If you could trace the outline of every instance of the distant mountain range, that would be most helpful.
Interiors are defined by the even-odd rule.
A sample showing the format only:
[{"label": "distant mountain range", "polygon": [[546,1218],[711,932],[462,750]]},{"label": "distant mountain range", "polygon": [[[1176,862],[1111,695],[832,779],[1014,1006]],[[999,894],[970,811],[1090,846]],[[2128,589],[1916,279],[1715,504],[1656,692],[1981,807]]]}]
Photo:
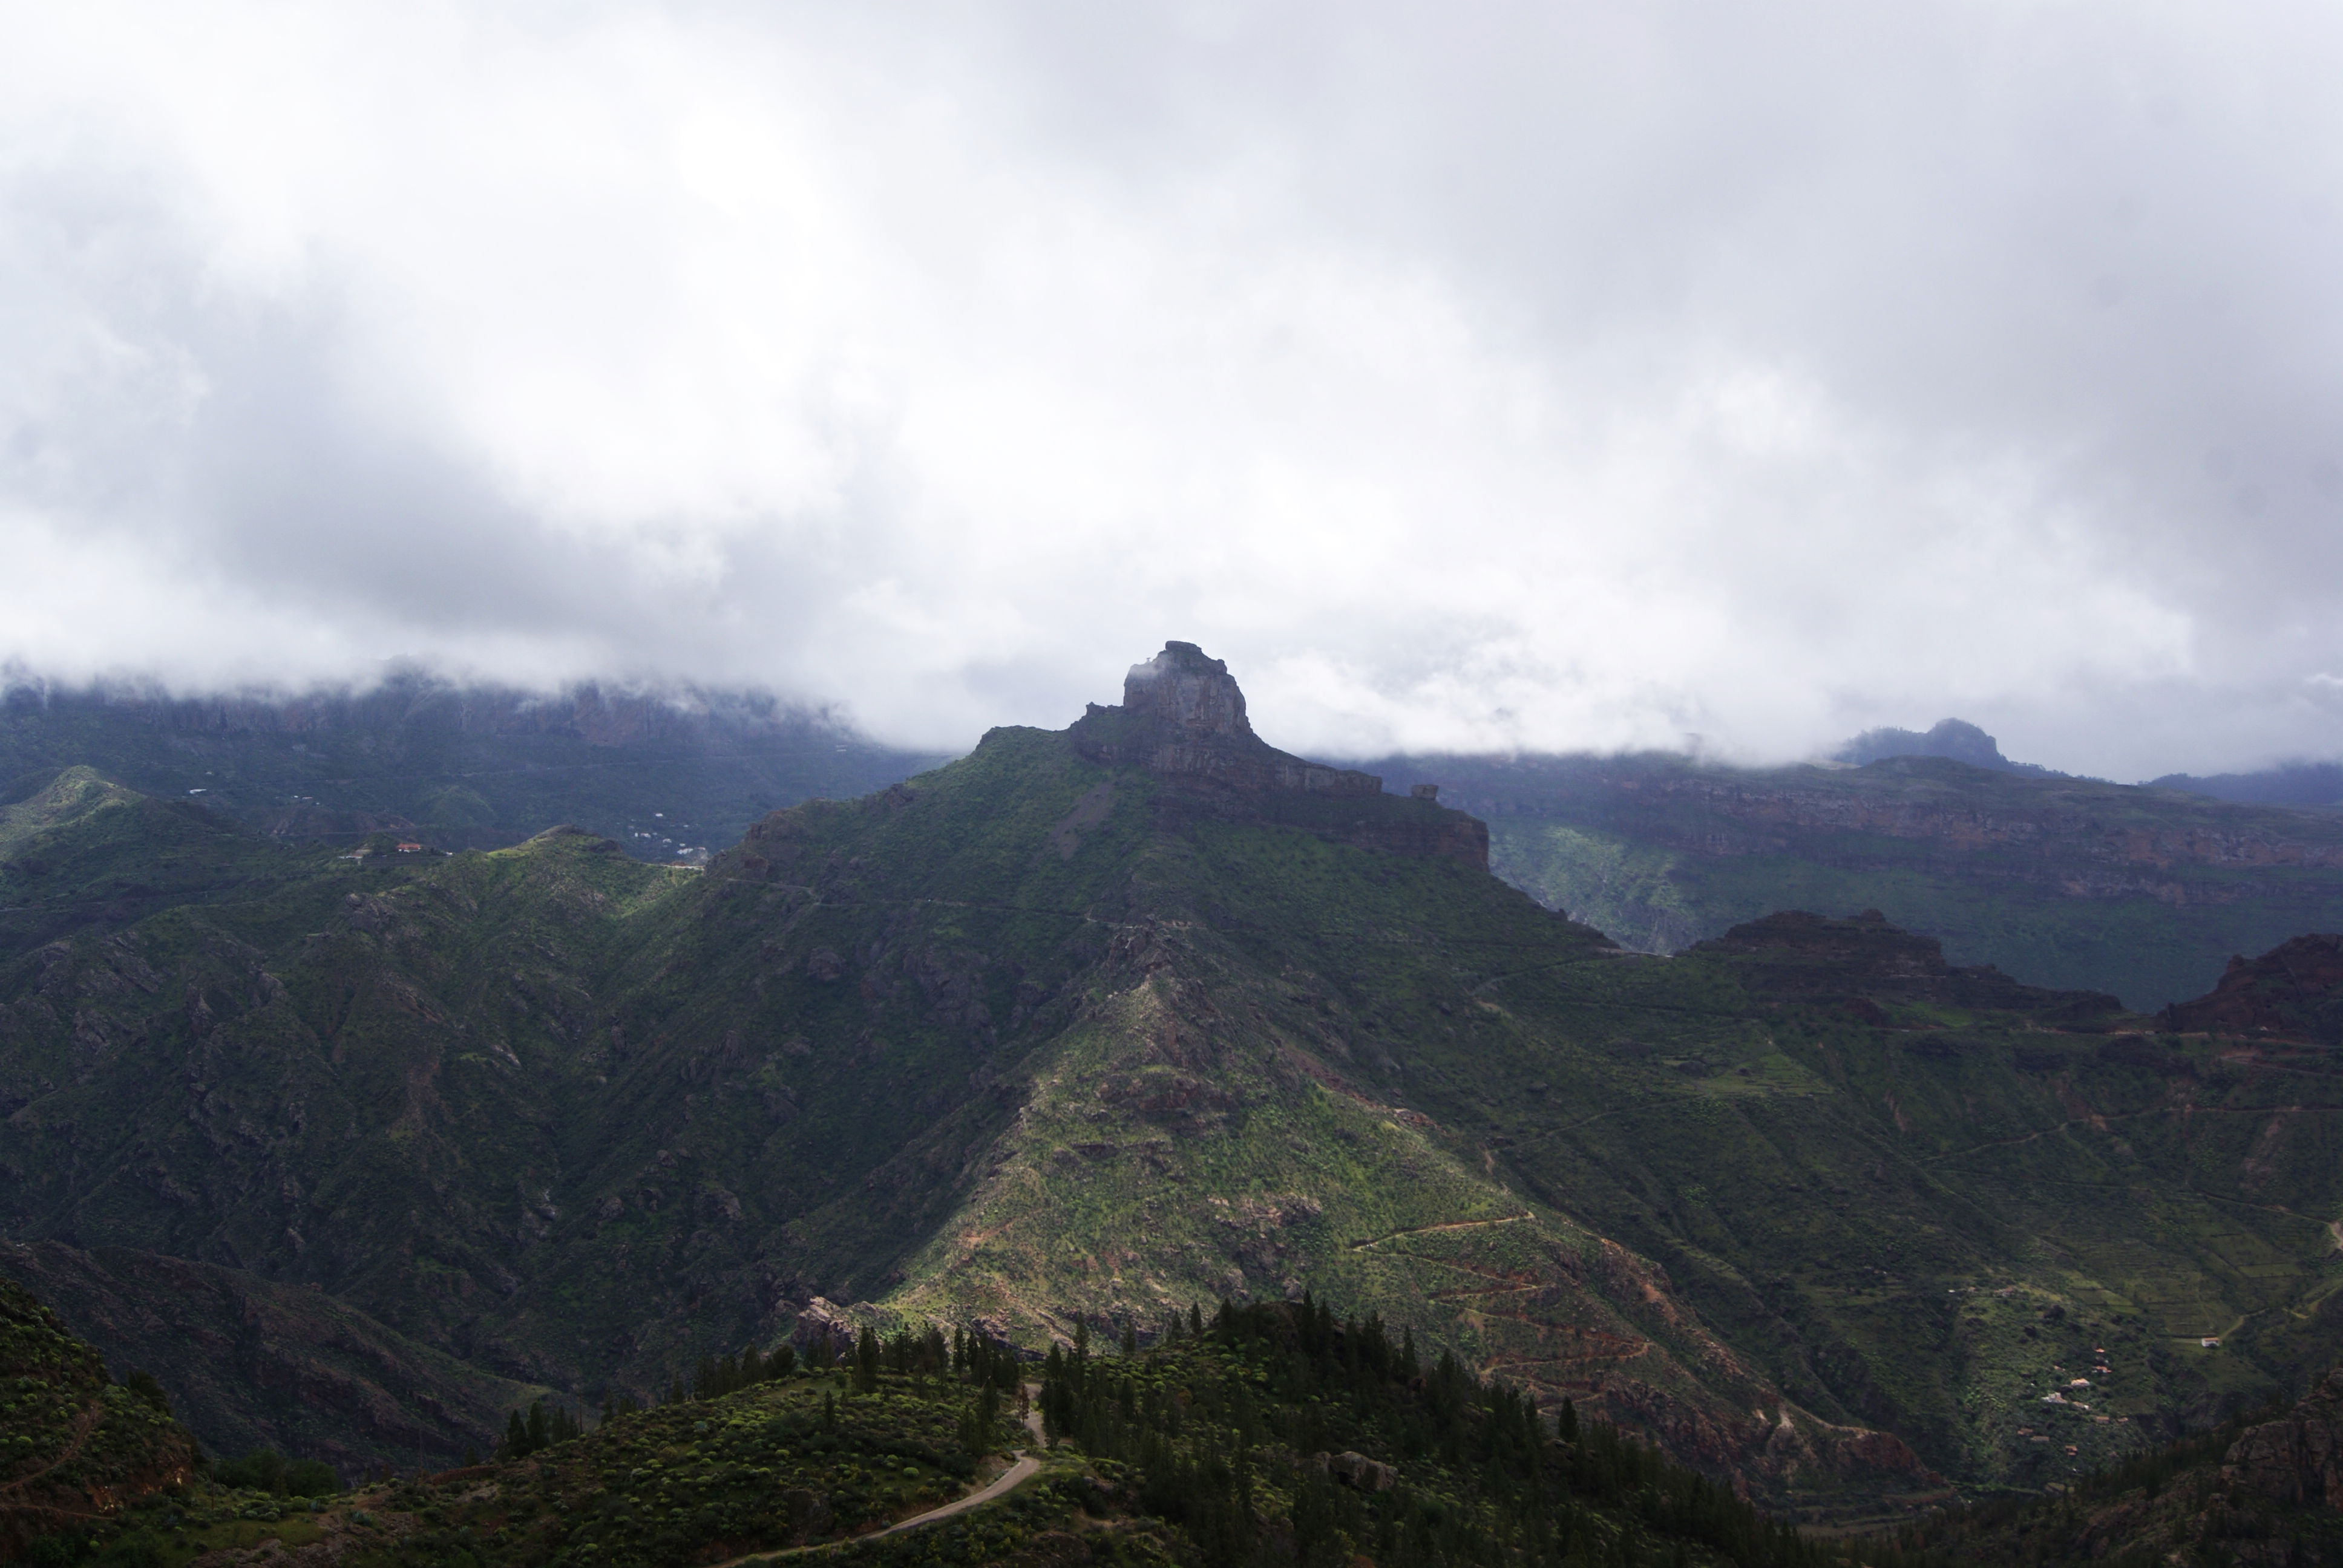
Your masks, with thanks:
[{"label": "distant mountain range", "polygon": [[1490,823],[1493,869],[1542,901],[1644,951],[1674,952],[1776,909],[1881,910],[1894,922],[1940,939],[1961,963],[1994,963],[2035,983],[2111,991],[2147,1010],[2205,992],[2236,954],[2260,952],[2301,931],[2343,930],[2343,814],[2256,801],[2252,780],[2275,781],[2280,773],[2237,777],[2227,800],[2198,780],[2126,787],[2007,760],[1989,734],[1956,719],[1926,731],[1872,730],[1822,764],[1743,769],[1677,754],[1389,757],[1361,765],[1398,779],[1439,782],[1448,799]]},{"label": "distant mountain range", "polygon": [[825,711],[792,707],[759,693],[582,684],[551,694],[455,682],[407,669],[367,690],[179,699],[133,688],[59,689],[23,680],[0,691],[0,801],[25,798],[66,767],[85,766],[145,794],[198,803],[280,839],[355,844],[384,831],[445,849],[505,847],[565,821],[615,839],[642,859],[702,859],[769,810],[816,796],[853,797],[885,786],[944,759],[877,746]]},{"label": "distant mountain range", "polygon": [[[2343,762],[2294,760],[2251,771],[2199,776],[2174,772],[2146,781],[2146,788],[2183,791],[2242,804],[2315,809],[2343,807]],[[1863,733],[1832,753],[1830,759],[1859,766],[1899,757],[1939,757],[1988,770],[2049,778],[2073,778],[2036,764],[2013,761],[2004,757],[1995,738],[1978,727],[1956,719],[1946,719],[1925,732],[1885,727]]]},{"label": "distant mountain range", "polygon": [[[2038,984],[2110,991],[2146,1010],[2204,993],[2234,955],[2260,952],[2301,931],[2343,929],[2343,816],[2298,809],[2343,777],[2333,764],[2127,788],[2009,760],[1977,726],[1949,719],[1926,731],[1882,729],[1855,739],[1825,765],[1745,770],[1673,755],[1390,757],[1361,765],[1398,780],[1442,783],[1450,800],[1488,821],[1494,871],[1633,949],[1669,953],[1785,906],[1842,913],[1869,908],[1942,940],[1958,962],[1990,963]],[[410,669],[366,692],[177,699],[123,688],[66,691],[20,681],[0,699],[0,804],[31,796],[75,764],[162,802],[200,807],[287,845],[354,852],[373,838],[442,849],[508,848],[553,825],[572,824],[617,841],[632,859],[700,864],[769,810],[810,799],[868,795],[944,759],[874,745],[830,715],[747,693],[582,685],[551,695],[455,683]],[[72,895],[132,907],[187,892],[211,874],[189,842],[173,854]],[[0,827],[0,925],[30,899],[55,910],[73,872],[11,849]]]},{"label": "distant mountain range", "polygon": [[[995,729],[968,757],[851,801],[813,799],[765,816],[699,869],[630,859],[610,836],[572,829],[454,856],[281,839],[72,768],[6,809],[12,927],[0,927],[0,1265],[78,1284],[92,1342],[134,1344],[198,1434],[317,1428],[217,1377],[206,1311],[135,1312],[142,1284],[236,1306],[249,1360],[384,1405],[337,1432],[347,1462],[447,1452],[478,1417],[441,1392],[468,1370],[501,1400],[540,1386],[579,1406],[659,1391],[711,1352],[951,1322],[1031,1352],[1074,1336],[1147,1335],[1192,1302],[1322,1297],[1345,1316],[1377,1316],[1555,1412],[1564,1397],[1775,1508],[1840,1522],[1892,1513],[1959,1486],[2035,1488],[2301,1382],[2337,1343],[2327,1220],[2343,1209],[2333,1158],[2332,1052],[2233,985],[2245,1032],[2166,1030],[2107,996],[1963,964],[1875,912],[1768,915],[1664,960],[1628,951],[1487,874],[1504,827],[1267,745],[1224,666],[1174,643],[1066,730]],[[1906,758],[1813,775],[1815,809],[1867,821],[1883,782],[1908,791],[1915,821],[2011,823],[1995,789],[2079,787]],[[1752,787],[1678,763],[1613,785],[1740,822],[1712,799]],[[2075,1375],[2091,1380],[2097,1421],[2042,1403]]]},{"label": "distant mountain range", "polygon": [[1858,766],[1901,757],[1939,757],[1984,769],[2051,778],[2069,777],[2036,764],[2014,762],[2003,757],[1996,739],[1978,727],[1956,719],[1946,719],[1925,732],[1894,728],[1876,729],[1859,735],[1833,753],[1831,759]]}]

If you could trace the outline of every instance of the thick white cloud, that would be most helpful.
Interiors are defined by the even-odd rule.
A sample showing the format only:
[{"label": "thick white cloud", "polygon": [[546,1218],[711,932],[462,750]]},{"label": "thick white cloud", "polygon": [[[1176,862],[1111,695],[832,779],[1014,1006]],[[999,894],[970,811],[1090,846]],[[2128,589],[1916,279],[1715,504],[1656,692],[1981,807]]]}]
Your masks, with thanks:
[{"label": "thick white cloud", "polygon": [[1792,755],[1862,727],[1962,714],[2000,732],[2011,754],[2123,776],[2343,749],[2343,20],[2318,4],[2220,8],[2121,3],[849,6],[96,4],[0,6],[0,652],[59,676],[138,671],[185,685],[352,676],[402,654],[523,681],[592,673],[758,682],[846,703],[883,736],[949,745],[995,721],[1061,723],[1167,636],[1230,658],[1273,739],[1315,749],[1706,742],[1741,756]]}]

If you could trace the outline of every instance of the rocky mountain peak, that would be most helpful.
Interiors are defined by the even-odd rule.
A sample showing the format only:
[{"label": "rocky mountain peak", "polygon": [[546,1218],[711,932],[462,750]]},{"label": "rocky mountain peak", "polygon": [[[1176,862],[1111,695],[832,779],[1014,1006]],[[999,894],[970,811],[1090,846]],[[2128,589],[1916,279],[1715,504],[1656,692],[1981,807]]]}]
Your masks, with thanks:
[{"label": "rocky mountain peak", "polygon": [[1091,707],[1072,729],[1079,748],[1096,759],[1142,768],[1186,787],[1245,795],[1281,790],[1341,796],[1380,796],[1380,778],[1312,762],[1273,748],[1256,735],[1248,720],[1244,696],[1223,661],[1207,657],[1197,644],[1171,640],[1151,660],[1130,668],[1120,708]]},{"label": "rocky mountain peak", "polygon": [[1170,640],[1153,659],[1131,667],[1125,678],[1122,707],[1129,715],[1163,729],[1188,732],[1192,736],[1224,736],[1252,739],[1255,738],[1247,716],[1244,696],[1222,660],[1211,658],[1195,644]]},{"label": "rocky mountain peak", "polygon": [[1439,806],[1433,793],[1418,790],[1412,799],[1386,798],[1379,776],[1310,760],[1278,749],[1261,739],[1250,725],[1243,694],[1224,661],[1210,658],[1195,644],[1174,640],[1151,659],[1129,668],[1120,707],[1091,706],[1069,732],[1080,755],[1111,766],[1144,769],[1176,789],[1162,809],[1172,814],[1201,812],[1229,819],[1288,821],[1337,840],[1404,853],[1458,859],[1484,869],[1487,864],[1487,829],[1477,819]]}]

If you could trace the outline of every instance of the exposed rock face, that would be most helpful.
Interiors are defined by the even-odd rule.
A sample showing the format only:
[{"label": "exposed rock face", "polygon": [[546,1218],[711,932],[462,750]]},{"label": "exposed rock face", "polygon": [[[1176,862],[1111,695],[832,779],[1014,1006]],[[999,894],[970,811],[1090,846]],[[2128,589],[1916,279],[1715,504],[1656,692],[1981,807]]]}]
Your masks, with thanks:
[{"label": "exposed rock face", "polygon": [[1399,1477],[1396,1468],[1353,1451],[1346,1451],[1338,1454],[1316,1456],[1321,1468],[1339,1483],[1361,1491],[1379,1493],[1397,1484]]},{"label": "exposed rock face", "polygon": [[2320,1385],[2282,1418],[2248,1429],[2231,1447],[2225,1460],[2225,1476],[2233,1483],[2282,1503],[2343,1508],[2343,1368],[2329,1372]]},{"label": "exposed rock face", "polygon": [[1247,718],[1244,696],[1222,660],[1210,658],[1194,644],[1172,641],[1152,659],[1130,668],[1120,709],[1092,707],[1075,730],[1086,751],[1122,766],[1139,766],[1187,784],[1242,791],[1291,790],[1332,796],[1380,796],[1383,780],[1374,775],[1313,763],[1272,748],[1255,735]]},{"label": "exposed rock face", "polygon": [[2314,933],[2294,938],[2258,958],[2233,957],[2215,990],[2204,997],[2166,1008],[2162,1020],[2167,1029],[2183,1032],[2263,1033],[2331,1044],[2343,1043],[2343,935]]},{"label": "exposed rock face", "polygon": [[1735,927],[1725,935],[1692,950],[1743,960],[1743,983],[1756,993],[1811,1003],[1842,1000],[1875,1004],[1879,1001],[1927,1002],[2019,1011],[2069,1028],[2105,1028],[2122,1018],[2118,999],[2097,992],[2054,990],[2025,985],[1990,966],[1959,969],[1946,962],[1938,940],[1898,929],[1875,910],[1841,920],[1792,910]]},{"label": "exposed rock face", "polygon": [[1071,731],[1078,750],[1093,760],[1145,769],[1180,788],[1172,808],[1176,813],[1282,822],[1342,841],[1399,853],[1460,859],[1485,869],[1488,858],[1486,826],[1476,819],[1443,807],[1421,789],[1408,799],[1385,797],[1379,776],[1309,761],[1270,746],[1252,732],[1242,692],[1222,661],[1208,658],[1197,645],[1172,640],[1157,657],[1129,670],[1120,708],[1092,706]]},{"label": "exposed rock face", "polygon": [[1172,640],[1155,658],[1132,667],[1125,677],[1123,708],[1160,729],[1175,729],[1200,736],[1225,736],[1253,739],[1242,692],[1227,670],[1225,661],[1208,658],[1197,645]]}]

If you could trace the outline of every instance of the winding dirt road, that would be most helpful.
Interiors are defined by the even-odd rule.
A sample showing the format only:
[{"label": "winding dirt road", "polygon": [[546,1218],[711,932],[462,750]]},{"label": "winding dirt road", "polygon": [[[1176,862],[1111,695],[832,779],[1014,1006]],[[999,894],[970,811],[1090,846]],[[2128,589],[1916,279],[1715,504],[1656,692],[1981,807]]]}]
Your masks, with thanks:
[{"label": "winding dirt road", "polygon": [[[828,1551],[874,1541],[954,1517],[1003,1496],[1030,1481],[1040,1470],[1041,1462],[1019,1449],[1011,1468],[986,1487],[936,1508],[866,1534],[805,1546],[752,1553],[716,1564],[712,1568],[739,1568],[743,1564]],[[1038,1445],[1046,1442],[1039,1409],[1030,1408],[1023,1421]],[[1030,1406],[1038,1405],[1039,1384],[1025,1385]]]}]

